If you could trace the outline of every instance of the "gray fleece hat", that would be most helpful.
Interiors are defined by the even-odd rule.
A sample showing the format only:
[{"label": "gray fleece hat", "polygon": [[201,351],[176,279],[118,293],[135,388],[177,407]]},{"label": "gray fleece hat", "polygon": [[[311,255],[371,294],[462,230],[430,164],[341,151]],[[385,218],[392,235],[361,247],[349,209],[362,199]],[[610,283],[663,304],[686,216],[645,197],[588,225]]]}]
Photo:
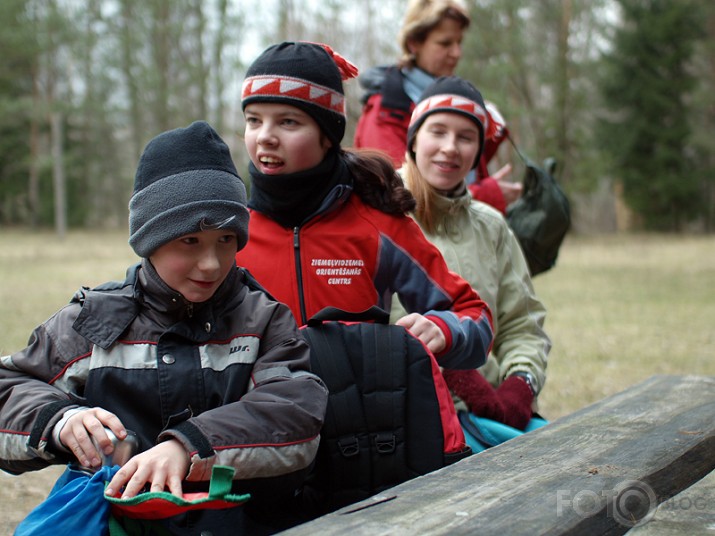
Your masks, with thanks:
[{"label": "gray fleece hat", "polygon": [[149,142],[140,158],[135,178],[134,190],[129,203],[129,244],[140,257],[147,258],[159,247],[181,236],[207,229],[224,229],[236,232],[238,239],[237,250],[243,249],[247,241],[249,213],[246,206],[247,199],[245,186],[237,172],[228,147],[212,127],[204,121],[197,121],[186,127],[161,133]]}]

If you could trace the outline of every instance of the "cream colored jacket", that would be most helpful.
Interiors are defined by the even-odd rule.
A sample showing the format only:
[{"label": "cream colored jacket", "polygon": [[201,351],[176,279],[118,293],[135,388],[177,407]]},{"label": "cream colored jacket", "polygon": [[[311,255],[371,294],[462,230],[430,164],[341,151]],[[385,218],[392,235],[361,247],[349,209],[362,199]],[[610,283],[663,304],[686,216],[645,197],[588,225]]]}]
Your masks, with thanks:
[{"label": "cream colored jacket", "polygon": [[[486,204],[472,199],[469,192],[455,198],[439,197],[438,202],[444,216],[435,234],[424,235],[441,250],[449,267],[468,281],[492,310],[495,333],[492,351],[486,363],[479,370],[496,387],[510,374],[517,371],[531,372],[537,381],[537,394],[544,385],[548,354],[552,343],[543,328],[546,309],[535,293],[525,260],[518,242],[501,213]],[[396,297],[390,314],[392,322],[406,314]]]}]

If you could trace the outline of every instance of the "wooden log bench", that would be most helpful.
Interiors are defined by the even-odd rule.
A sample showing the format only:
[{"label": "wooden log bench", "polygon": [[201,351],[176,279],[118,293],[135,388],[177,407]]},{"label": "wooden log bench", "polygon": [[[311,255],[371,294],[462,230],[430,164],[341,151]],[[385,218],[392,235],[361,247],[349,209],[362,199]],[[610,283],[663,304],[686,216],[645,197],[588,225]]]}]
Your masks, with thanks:
[{"label": "wooden log bench", "polygon": [[715,534],[715,470],[701,480],[673,497],[660,504],[647,522],[640,524],[629,531],[626,536],[663,536],[698,535]]},{"label": "wooden log bench", "polygon": [[[706,534],[715,532],[715,507],[713,499],[715,471],[715,377],[689,376],[656,376],[554,422],[545,427],[437,471],[402,484],[369,499],[281,533],[286,536],[348,534],[352,536],[448,534],[510,535],[621,534],[648,535],[650,522],[675,531],[667,534]],[[693,507],[688,511],[671,507],[678,498],[691,497]]]}]

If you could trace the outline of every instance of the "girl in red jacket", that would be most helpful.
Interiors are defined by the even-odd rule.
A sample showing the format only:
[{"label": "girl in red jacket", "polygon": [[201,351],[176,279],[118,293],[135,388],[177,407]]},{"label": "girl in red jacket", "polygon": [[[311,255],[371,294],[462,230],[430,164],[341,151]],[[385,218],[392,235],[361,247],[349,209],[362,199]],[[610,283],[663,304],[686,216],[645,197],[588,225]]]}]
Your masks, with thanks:
[{"label": "girl in red jacket", "polygon": [[242,92],[242,105],[246,119],[245,142],[250,158],[251,192],[248,246],[237,254],[237,264],[248,269],[275,298],[287,304],[301,325],[323,308],[331,306],[357,313],[375,305],[389,311],[391,296],[396,292],[409,314],[396,321],[420,339],[437,356],[441,366],[449,368],[475,368],[484,363],[492,342],[491,312],[467,282],[449,270],[440,252],[426,240],[416,223],[405,214],[414,207],[414,201],[394,171],[389,160],[371,152],[345,152],[340,145],[345,132],[346,116],[342,80],[356,76],[357,69],[325,45],[301,42],[286,42],[267,48],[248,69]]}]

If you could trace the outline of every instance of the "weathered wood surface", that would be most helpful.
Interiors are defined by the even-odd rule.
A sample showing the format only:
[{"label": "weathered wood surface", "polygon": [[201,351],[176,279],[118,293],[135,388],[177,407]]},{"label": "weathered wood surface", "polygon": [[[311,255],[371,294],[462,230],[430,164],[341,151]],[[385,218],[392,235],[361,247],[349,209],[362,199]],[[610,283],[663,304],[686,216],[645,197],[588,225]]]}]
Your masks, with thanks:
[{"label": "weathered wood surface", "polygon": [[694,536],[715,535],[715,470],[687,489],[662,503],[658,507],[646,521],[628,531],[627,536]]},{"label": "weathered wood surface", "polygon": [[354,536],[448,534],[512,535],[557,534],[624,534],[645,516],[651,516],[657,505],[686,489],[715,469],[715,377],[677,376],[656,376],[535,431],[435,472],[402,484],[368,500],[283,532],[285,536],[348,534]]}]

